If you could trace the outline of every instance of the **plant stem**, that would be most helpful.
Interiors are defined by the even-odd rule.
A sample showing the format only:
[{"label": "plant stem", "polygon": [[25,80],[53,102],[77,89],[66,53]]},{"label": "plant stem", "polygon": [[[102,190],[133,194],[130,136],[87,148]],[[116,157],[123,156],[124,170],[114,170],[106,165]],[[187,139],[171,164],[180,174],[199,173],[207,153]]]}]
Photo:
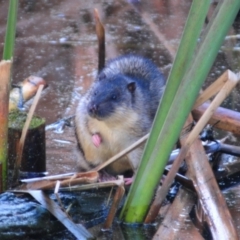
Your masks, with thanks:
[{"label": "plant stem", "polygon": [[17,18],[18,0],[10,0],[9,2],[9,6],[7,23],[7,27],[5,37],[4,49],[3,54],[3,59],[6,60],[10,60],[13,56],[15,42],[16,24]]}]

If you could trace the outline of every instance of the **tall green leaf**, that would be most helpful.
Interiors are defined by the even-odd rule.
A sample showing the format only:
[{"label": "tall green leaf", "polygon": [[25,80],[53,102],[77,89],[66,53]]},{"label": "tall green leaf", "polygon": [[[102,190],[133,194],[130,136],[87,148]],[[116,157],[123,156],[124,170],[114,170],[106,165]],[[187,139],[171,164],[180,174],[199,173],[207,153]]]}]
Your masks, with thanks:
[{"label": "tall green leaf", "polygon": [[4,49],[3,54],[3,59],[6,60],[10,60],[13,56],[14,47],[15,43],[16,25],[17,18],[18,0],[10,0],[9,3],[8,18],[7,23],[7,27],[5,37]]}]

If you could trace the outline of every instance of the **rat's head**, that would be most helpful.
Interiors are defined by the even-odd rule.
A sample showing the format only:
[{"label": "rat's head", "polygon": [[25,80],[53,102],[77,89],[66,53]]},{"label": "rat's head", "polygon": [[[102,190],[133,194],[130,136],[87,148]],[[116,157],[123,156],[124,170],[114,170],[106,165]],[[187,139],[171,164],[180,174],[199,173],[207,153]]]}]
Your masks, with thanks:
[{"label": "rat's head", "polygon": [[90,116],[99,120],[105,120],[112,117],[117,116],[124,114],[124,109],[131,107],[134,101],[135,92],[136,88],[136,83],[131,79],[121,74],[116,75],[109,78],[101,77],[97,79],[91,90],[89,102],[87,108]]}]

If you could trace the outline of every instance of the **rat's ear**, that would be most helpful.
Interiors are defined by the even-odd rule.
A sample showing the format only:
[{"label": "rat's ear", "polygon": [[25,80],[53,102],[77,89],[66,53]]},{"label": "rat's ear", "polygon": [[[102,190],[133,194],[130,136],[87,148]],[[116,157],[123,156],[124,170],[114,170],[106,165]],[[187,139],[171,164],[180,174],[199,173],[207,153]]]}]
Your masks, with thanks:
[{"label": "rat's ear", "polygon": [[127,85],[127,89],[132,93],[135,91],[136,87],[136,83],[134,82],[132,82]]},{"label": "rat's ear", "polygon": [[97,77],[97,81],[101,81],[106,78],[106,77],[105,73],[101,72]]}]

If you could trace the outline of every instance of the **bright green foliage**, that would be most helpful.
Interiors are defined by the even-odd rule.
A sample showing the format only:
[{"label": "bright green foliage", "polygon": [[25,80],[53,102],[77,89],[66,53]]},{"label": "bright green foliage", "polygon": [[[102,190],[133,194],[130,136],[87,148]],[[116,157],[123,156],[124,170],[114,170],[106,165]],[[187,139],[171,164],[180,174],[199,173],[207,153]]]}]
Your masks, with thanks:
[{"label": "bright green foliage", "polygon": [[3,59],[6,60],[11,60],[11,59],[13,56],[14,47],[15,43],[16,25],[17,15],[18,4],[18,0],[10,0],[9,3],[9,9],[8,14],[7,27],[5,37],[4,49],[3,54]]}]

